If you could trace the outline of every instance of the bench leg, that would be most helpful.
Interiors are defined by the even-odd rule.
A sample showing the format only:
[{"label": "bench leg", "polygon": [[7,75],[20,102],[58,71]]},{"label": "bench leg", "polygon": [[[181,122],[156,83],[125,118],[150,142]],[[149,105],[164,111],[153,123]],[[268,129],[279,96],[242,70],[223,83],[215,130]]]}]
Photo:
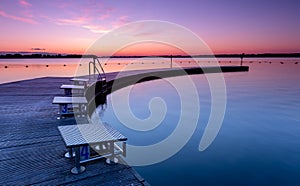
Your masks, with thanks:
[{"label": "bench leg", "polygon": [[65,95],[68,96],[72,96],[72,89],[65,89]]},{"label": "bench leg", "polygon": [[85,117],[87,112],[87,110],[86,106],[87,108],[86,104],[79,104],[79,113],[80,117]]},{"label": "bench leg", "polygon": [[111,164],[118,163],[118,159],[115,154],[114,151],[114,142],[110,142],[108,147],[109,147],[109,150],[111,154],[106,160],[107,165],[108,164]]},{"label": "bench leg", "polygon": [[75,167],[71,169],[71,172],[74,174],[79,174],[85,171],[85,167],[80,165],[80,147],[76,147],[74,148],[75,150]]},{"label": "bench leg", "polygon": [[64,158],[70,158],[68,159],[75,157],[75,152],[73,152],[73,148],[69,148],[67,154],[66,152],[64,156],[66,157]]},{"label": "bench leg", "polygon": [[59,110],[57,114],[58,114],[57,119],[61,119],[61,114],[62,106],[63,105],[59,104]]}]

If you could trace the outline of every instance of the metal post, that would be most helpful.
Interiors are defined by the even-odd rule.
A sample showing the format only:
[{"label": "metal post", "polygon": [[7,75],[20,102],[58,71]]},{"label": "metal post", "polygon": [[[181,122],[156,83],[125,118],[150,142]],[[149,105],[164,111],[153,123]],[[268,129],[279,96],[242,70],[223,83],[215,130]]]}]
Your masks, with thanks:
[{"label": "metal post", "polygon": [[114,151],[114,142],[112,141],[111,140],[110,145],[111,159],[113,162],[114,160],[114,156],[115,158]]},{"label": "metal post", "polygon": [[122,144],[123,152],[123,156],[126,157],[126,153],[127,155],[126,150],[126,142],[123,142]]},{"label": "metal post", "polygon": [[171,58],[171,63],[170,68],[172,68],[172,55],[170,56]]},{"label": "metal post", "polygon": [[59,104],[59,109],[57,119],[61,119],[62,115],[62,106],[63,105]]},{"label": "metal post", "polygon": [[108,142],[108,149],[110,153],[110,155],[111,156],[107,157],[106,162],[108,164],[112,164],[117,163],[118,160],[115,158],[114,149],[114,142],[112,141],[110,142]]},{"label": "metal post", "polygon": [[62,106],[63,105],[59,104],[59,109],[58,114],[61,115],[62,113]]},{"label": "metal post", "polygon": [[95,80],[96,70],[96,62],[95,58],[93,58],[94,72],[94,78]]},{"label": "metal post", "polygon": [[75,157],[75,153],[73,152],[73,148],[69,148],[68,152],[66,153],[65,154],[65,158],[71,158]]},{"label": "metal post", "polygon": [[241,59],[240,66],[242,66],[243,60],[243,56],[244,58],[245,53],[242,53],[241,55]]},{"label": "metal post", "polygon": [[80,148],[79,146],[74,148],[75,150],[75,167],[71,169],[71,172],[74,174],[79,174],[85,171],[85,167],[80,165]]}]

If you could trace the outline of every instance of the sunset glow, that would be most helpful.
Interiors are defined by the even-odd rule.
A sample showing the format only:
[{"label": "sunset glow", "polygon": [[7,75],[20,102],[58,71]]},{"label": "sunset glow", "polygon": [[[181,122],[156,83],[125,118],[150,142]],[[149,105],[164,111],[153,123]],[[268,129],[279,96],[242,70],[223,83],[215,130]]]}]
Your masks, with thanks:
[{"label": "sunset glow", "polygon": [[[192,31],[205,42],[214,53],[289,53],[300,52],[300,26],[299,22],[300,12],[300,1],[293,0],[287,1],[226,1],[160,1],[156,0],[148,2],[140,1],[95,1],[68,1],[10,0],[2,0],[0,6],[0,19],[1,23],[0,52],[37,52],[81,54],[100,37],[121,26],[135,21],[146,20],[158,20],[171,22],[182,26]],[[142,55],[181,54],[180,51],[172,50],[167,46],[162,45],[153,47],[147,45],[137,47],[131,47],[120,53],[124,55]]]}]

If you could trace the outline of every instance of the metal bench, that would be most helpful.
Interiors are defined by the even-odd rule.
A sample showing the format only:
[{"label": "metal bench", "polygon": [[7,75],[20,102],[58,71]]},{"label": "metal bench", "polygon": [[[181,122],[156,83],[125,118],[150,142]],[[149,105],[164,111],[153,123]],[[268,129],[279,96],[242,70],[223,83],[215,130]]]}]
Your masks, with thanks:
[{"label": "metal bench", "polygon": [[89,79],[83,78],[73,78],[69,80],[73,81],[74,85],[84,85],[82,86],[87,87],[88,82],[89,84]]},{"label": "metal bench", "polygon": [[59,88],[62,89],[64,89],[65,95],[68,96],[83,96],[85,91],[85,87],[81,85],[63,85]]},{"label": "metal bench", "polygon": [[[109,163],[113,162],[117,162],[117,155],[121,155],[126,156],[126,142],[127,138],[120,133],[109,125],[105,123],[103,124],[86,124],[76,125],[58,126],[58,129],[63,139],[66,146],[69,150],[69,154],[73,155],[73,148],[75,152],[75,167],[70,170],[74,174],[79,174],[85,171],[85,167],[80,164],[95,160],[106,157],[107,158],[106,162]],[[117,144],[121,142],[121,147]]]},{"label": "metal bench", "polygon": [[59,106],[59,113],[58,111],[59,116],[58,119],[59,119],[64,116],[77,114],[75,115],[80,116],[81,116],[85,117],[87,113],[87,99],[84,97],[54,97],[52,104],[58,104]]}]

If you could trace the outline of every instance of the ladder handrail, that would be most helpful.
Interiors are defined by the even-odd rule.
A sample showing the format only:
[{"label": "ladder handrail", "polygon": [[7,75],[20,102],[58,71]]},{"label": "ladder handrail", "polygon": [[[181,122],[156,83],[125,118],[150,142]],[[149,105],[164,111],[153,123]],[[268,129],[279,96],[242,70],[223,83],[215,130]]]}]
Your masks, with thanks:
[{"label": "ladder handrail", "polygon": [[93,58],[97,60],[96,61],[98,62],[98,64],[100,67],[104,76],[106,77],[105,71],[104,70],[99,60],[99,58]]},{"label": "ladder handrail", "polygon": [[[101,78],[102,81],[104,77],[105,81],[106,79],[106,75],[104,70],[98,58],[99,57],[93,57],[93,61],[90,61],[89,64],[89,80],[91,80],[91,74],[92,76],[91,69],[91,63],[93,66],[93,76],[95,77],[93,77],[95,80],[96,73],[97,71],[98,75],[98,78]],[[101,73],[97,67],[96,62],[97,60],[97,63],[100,68],[102,72]]]}]

